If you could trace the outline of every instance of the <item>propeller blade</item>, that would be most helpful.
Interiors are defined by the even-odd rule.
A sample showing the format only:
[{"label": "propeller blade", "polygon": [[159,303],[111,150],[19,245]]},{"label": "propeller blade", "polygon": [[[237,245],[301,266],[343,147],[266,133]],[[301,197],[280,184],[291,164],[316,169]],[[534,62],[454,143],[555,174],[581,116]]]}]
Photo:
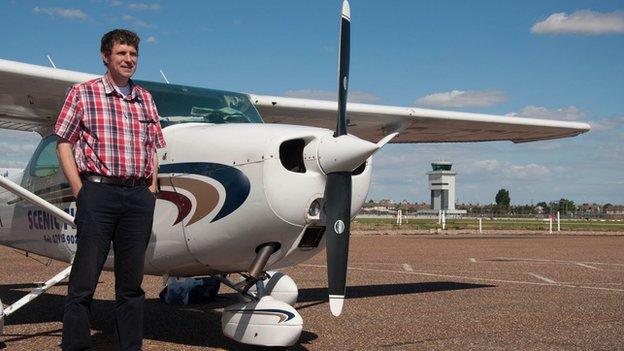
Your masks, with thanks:
[{"label": "propeller blade", "polygon": [[[335,316],[341,315],[345,295],[350,225],[350,220],[352,189],[352,174],[351,169],[340,169],[351,166],[339,162],[333,167],[336,171],[328,172],[324,196],[325,200],[326,228],[326,246],[329,300],[331,313]],[[342,9],[339,57],[338,98],[339,110],[336,130],[333,136],[337,139],[347,134],[346,108],[348,89],[348,82],[350,43],[350,7],[348,1],[344,0]],[[349,139],[345,141],[346,145],[352,145],[354,149],[347,152],[349,160],[362,153],[368,147]],[[371,154],[377,146],[372,145]],[[338,162],[338,157],[334,157],[334,161]]]},{"label": "propeller blade", "polygon": [[344,0],[342,10],[340,29],[339,63],[338,90],[338,108],[339,112],[336,131],[334,135],[335,137],[347,134],[347,126],[346,109],[348,89],[349,64],[350,58],[350,22],[351,18],[350,13],[350,7],[348,1]]},{"label": "propeller blade", "polygon": [[324,197],[325,201],[326,225],[326,247],[328,282],[328,289],[331,313],[335,316],[340,316],[345,295],[348,253],[350,230],[350,222],[352,182],[352,172],[335,172],[327,175],[327,180]]}]

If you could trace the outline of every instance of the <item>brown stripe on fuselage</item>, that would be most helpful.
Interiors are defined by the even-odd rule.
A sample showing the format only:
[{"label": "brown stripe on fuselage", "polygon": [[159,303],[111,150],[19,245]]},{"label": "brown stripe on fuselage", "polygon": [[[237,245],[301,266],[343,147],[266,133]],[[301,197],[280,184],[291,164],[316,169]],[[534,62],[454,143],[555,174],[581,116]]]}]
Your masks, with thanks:
[{"label": "brown stripe on fuselage", "polygon": [[188,191],[193,194],[196,200],[196,208],[191,218],[186,225],[186,227],[198,221],[206,216],[215,209],[219,202],[219,194],[216,188],[212,185],[204,181],[191,178],[186,178],[176,177],[171,179],[172,186],[175,188],[181,188]]}]

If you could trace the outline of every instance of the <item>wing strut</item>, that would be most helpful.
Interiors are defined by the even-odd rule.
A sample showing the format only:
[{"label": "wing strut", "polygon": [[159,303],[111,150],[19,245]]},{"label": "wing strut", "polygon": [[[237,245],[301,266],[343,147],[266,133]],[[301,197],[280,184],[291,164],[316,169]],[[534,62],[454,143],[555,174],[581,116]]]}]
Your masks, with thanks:
[{"label": "wing strut", "polygon": [[34,300],[45,292],[52,287],[56,285],[68,277],[70,274],[72,266],[70,265],[62,271],[47,281],[41,286],[36,287],[29,293],[5,309],[3,309],[2,303],[0,300],[0,336],[3,332],[4,318],[10,315],[16,311]]}]

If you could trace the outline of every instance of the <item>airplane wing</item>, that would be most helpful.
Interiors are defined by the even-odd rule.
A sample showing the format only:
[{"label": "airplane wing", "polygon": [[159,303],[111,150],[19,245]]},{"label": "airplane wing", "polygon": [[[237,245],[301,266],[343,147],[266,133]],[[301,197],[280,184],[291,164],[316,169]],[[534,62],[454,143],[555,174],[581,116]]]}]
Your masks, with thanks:
[{"label": "airplane wing", "polygon": [[[522,142],[575,136],[590,130],[590,126],[585,123],[548,120],[422,109],[413,107],[397,107],[351,103],[347,106],[350,133],[364,139],[376,142],[392,132],[401,132],[392,142],[405,143],[436,142],[456,142],[510,140],[514,142]],[[0,59],[0,128],[38,132],[43,135],[49,133],[53,127],[63,102],[67,89],[73,84],[96,78],[96,75],[47,67]],[[280,123],[304,125],[335,129],[337,110],[337,102],[267,96],[249,94],[251,100],[266,123]]]},{"label": "airplane wing", "polygon": [[0,128],[27,131],[34,131],[44,135],[52,129],[64,100],[68,88],[73,84],[95,78],[98,76],[83,73],[28,64],[0,59]]},{"label": "airplane wing", "polygon": [[[413,107],[401,107],[348,103],[347,108],[349,132],[361,138],[374,142],[393,132],[400,132],[391,142],[396,143],[456,142],[466,142],[510,140],[516,143],[576,136],[590,130],[590,126],[586,123],[504,116],[425,109]],[[306,125],[335,129],[337,110],[337,102],[283,97],[266,96],[250,94],[252,101],[266,123],[280,123]]]}]

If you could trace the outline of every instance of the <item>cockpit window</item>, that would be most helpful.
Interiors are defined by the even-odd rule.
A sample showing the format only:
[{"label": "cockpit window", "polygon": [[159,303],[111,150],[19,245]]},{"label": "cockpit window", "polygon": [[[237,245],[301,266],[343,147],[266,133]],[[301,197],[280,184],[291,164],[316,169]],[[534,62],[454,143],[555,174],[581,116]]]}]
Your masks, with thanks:
[{"label": "cockpit window", "polygon": [[42,140],[35,152],[34,161],[31,165],[30,174],[37,177],[46,177],[56,175],[60,170],[60,165],[57,157],[56,148],[56,142],[57,138],[56,135],[52,135]]},{"label": "cockpit window", "polygon": [[262,119],[249,99],[247,95],[216,90],[160,83],[137,81],[137,83],[150,91],[157,106],[162,127],[180,123],[213,123],[217,124],[226,123],[262,123]]}]

